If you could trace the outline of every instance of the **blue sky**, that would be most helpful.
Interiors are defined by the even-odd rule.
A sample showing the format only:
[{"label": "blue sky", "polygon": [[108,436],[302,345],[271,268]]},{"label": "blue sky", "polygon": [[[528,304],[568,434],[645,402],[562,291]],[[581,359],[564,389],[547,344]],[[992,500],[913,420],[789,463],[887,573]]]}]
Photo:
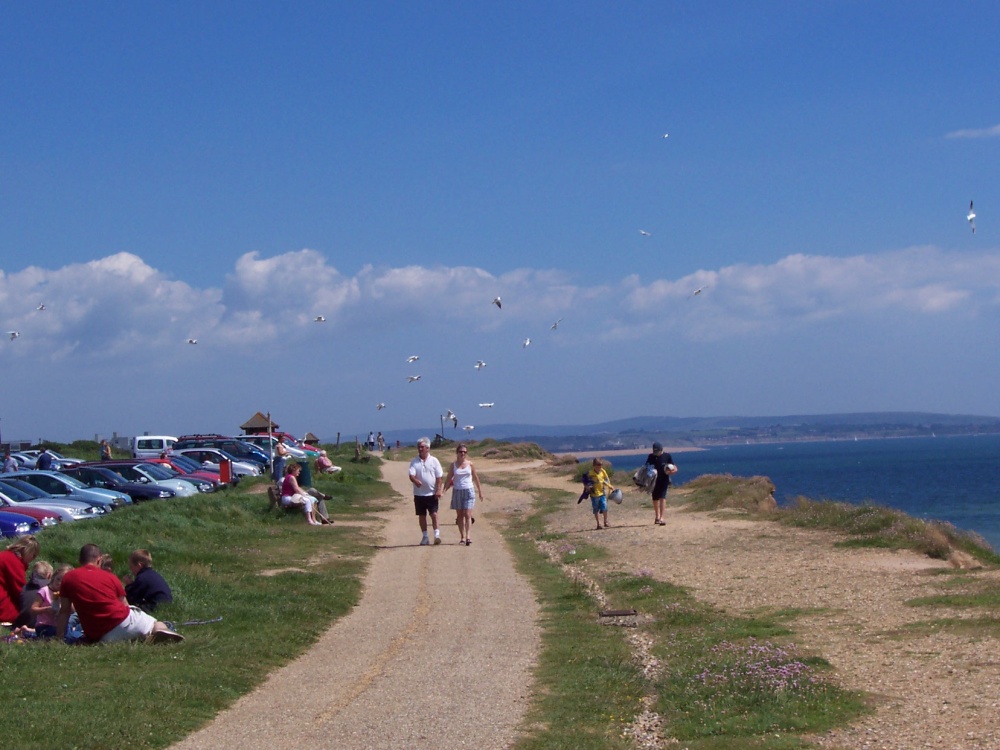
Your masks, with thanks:
[{"label": "blue sky", "polygon": [[[233,432],[251,413],[270,410],[282,428],[324,436],[436,426],[447,408],[465,425],[516,422],[570,424],[641,415],[754,415],[903,410],[1000,415],[1000,258],[998,236],[1000,116],[993,87],[1000,67],[1000,8],[995,3],[855,2],[781,3],[504,3],[345,3],[50,3],[0,5],[0,329],[21,334],[0,342],[0,426],[4,439],[202,431]],[[965,219],[975,199],[977,232]]]}]

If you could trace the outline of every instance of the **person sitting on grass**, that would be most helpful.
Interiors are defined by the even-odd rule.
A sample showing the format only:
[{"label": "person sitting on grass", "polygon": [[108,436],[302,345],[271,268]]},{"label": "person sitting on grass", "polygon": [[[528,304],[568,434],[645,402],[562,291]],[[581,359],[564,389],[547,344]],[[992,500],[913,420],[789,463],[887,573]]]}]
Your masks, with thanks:
[{"label": "person sitting on grass", "polygon": [[333,474],[342,471],[341,467],[334,465],[327,455],[327,450],[321,450],[320,455],[316,460],[316,468],[318,473]]},{"label": "person sitting on grass", "polygon": [[33,629],[35,625],[35,616],[32,607],[38,596],[39,589],[48,586],[53,574],[53,567],[49,562],[36,559],[30,567],[28,581],[22,590],[20,601],[20,614],[14,623],[14,627],[26,626]]},{"label": "person sitting on grass", "polygon": [[32,534],[20,538],[10,544],[4,551],[0,552],[0,622],[12,624],[20,617],[21,594],[25,584],[27,568],[39,554],[40,548],[38,541]]},{"label": "person sitting on grass", "polygon": [[97,564],[103,555],[96,544],[88,543],[81,548],[79,556],[80,566],[65,574],[60,591],[59,610],[56,620],[56,636],[61,640],[65,637],[70,614],[74,607],[79,618],[86,640],[92,643],[109,643],[133,640],[143,640],[154,643],[184,641],[183,636],[173,631],[164,623],[157,620],[137,607],[128,605],[122,583],[114,574],[100,568]]},{"label": "person sitting on grass", "polygon": [[39,589],[31,606],[32,613],[35,617],[34,633],[37,638],[45,639],[54,637],[56,633],[56,620],[59,604],[59,592],[63,578],[68,571],[72,570],[72,566],[67,564],[59,564],[55,569],[48,584]]},{"label": "person sitting on grass", "polygon": [[287,466],[285,476],[282,482],[281,497],[281,502],[284,507],[302,507],[310,525],[333,524],[327,515],[324,501],[328,496],[312,488],[302,488],[298,482],[298,477],[301,471],[301,464],[294,462]]},{"label": "person sitting on grass", "polygon": [[157,571],[152,568],[152,560],[151,553],[145,549],[137,549],[130,553],[128,560],[128,566],[131,573],[125,576],[123,580],[127,600],[130,605],[136,606],[148,613],[152,614],[160,603],[172,603],[172,592],[166,581]]}]

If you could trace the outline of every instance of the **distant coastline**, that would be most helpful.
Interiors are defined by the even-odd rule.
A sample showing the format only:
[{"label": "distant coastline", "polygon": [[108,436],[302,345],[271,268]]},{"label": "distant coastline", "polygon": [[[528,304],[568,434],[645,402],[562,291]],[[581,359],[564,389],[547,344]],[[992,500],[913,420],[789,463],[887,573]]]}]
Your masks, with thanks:
[{"label": "distant coastline", "polygon": [[[633,455],[645,452],[651,452],[650,446],[640,446],[633,448],[612,449],[606,450],[595,450],[573,451],[555,452],[554,455],[559,456],[573,456],[579,459],[591,459],[595,457],[608,457],[628,455]],[[703,451],[705,448],[687,445],[678,447],[665,446],[664,451],[671,454],[677,453]]]}]

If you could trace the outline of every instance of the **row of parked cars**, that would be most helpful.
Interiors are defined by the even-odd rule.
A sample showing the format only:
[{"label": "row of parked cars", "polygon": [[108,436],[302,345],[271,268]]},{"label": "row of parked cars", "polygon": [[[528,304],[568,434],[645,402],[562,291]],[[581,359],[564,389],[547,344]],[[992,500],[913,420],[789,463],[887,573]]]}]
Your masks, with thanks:
[{"label": "row of parked cars", "polygon": [[[130,459],[116,459],[87,462],[48,451],[53,458],[51,470],[34,469],[40,451],[22,451],[11,454],[19,467],[13,472],[0,474],[0,536],[14,536],[33,533],[61,522],[95,518],[129,504],[150,500],[192,496],[202,492],[212,492],[222,487],[221,464],[228,461],[231,485],[246,477],[266,473],[270,458],[258,443],[216,435],[191,435],[171,439],[172,443],[156,455],[137,455]],[[290,451],[301,454],[304,459],[314,452],[294,444],[288,446]],[[138,439],[132,453],[137,453]]]}]

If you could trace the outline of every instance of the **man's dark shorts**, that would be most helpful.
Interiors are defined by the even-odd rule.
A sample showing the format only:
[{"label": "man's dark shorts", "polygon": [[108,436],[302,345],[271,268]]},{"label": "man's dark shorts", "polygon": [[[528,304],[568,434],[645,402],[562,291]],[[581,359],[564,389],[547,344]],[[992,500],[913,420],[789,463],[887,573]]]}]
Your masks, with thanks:
[{"label": "man's dark shorts", "polygon": [[662,500],[666,498],[668,490],[669,484],[666,478],[658,477],[654,485],[652,493],[652,500]]},{"label": "man's dark shorts", "polygon": [[428,513],[437,514],[439,507],[439,498],[433,495],[429,496],[424,496],[414,495],[414,505],[417,516],[423,517]]}]

